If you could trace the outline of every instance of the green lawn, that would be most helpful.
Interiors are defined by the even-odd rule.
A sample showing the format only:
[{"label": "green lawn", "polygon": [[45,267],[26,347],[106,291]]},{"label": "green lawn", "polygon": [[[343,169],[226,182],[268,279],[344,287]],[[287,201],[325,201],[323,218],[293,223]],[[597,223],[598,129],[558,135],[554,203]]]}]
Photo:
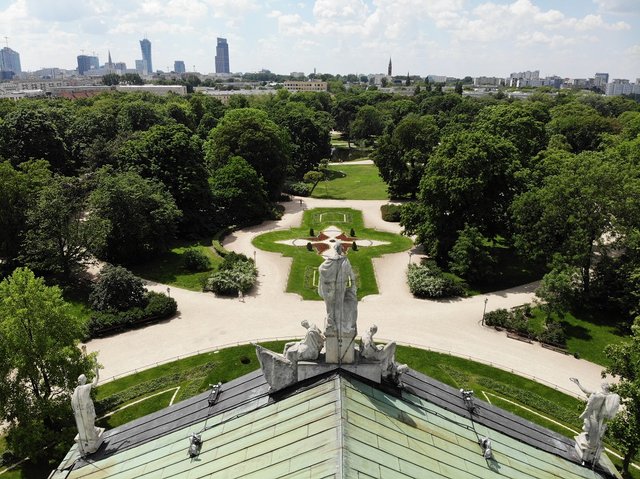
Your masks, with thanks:
[{"label": "green lawn", "polygon": [[[137,275],[145,279],[194,291],[201,291],[204,282],[222,261],[222,258],[217,255],[211,246],[211,242],[203,240],[199,242],[182,242],[173,247],[170,251],[154,260],[138,265],[131,267],[132,271]],[[184,266],[182,256],[186,250],[192,247],[196,248],[209,257],[211,265],[209,270],[195,273],[187,270]]]},{"label": "green lawn", "polygon": [[388,199],[387,189],[386,185],[379,176],[377,167],[374,165],[353,165],[343,164],[329,166],[325,172],[329,180],[319,182],[311,196],[315,198],[332,199],[377,200],[383,200]]},{"label": "green lawn", "polygon": [[[629,336],[616,324],[614,319],[603,313],[597,313],[585,311],[573,311],[566,313],[561,321],[567,337],[566,347],[570,354],[576,354],[581,358],[604,366],[608,365],[608,359],[604,352],[605,345],[620,342]],[[540,308],[534,308],[532,321],[544,322],[545,314]]]},{"label": "green lawn", "polygon": [[351,264],[358,277],[358,298],[371,294],[378,294],[378,289],[371,259],[386,254],[408,250],[413,244],[409,238],[391,233],[364,228],[361,211],[351,209],[327,208],[318,208],[305,211],[301,227],[266,233],[255,238],[252,244],[263,250],[281,253],[285,256],[293,258],[286,291],[298,293],[305,299],[320,300],[317,290],[317,282],[313,282],[314,272],[324,259],[314,251],[309,251],[304,247],[289,246],[275,243],[275,241],[309,237],[310,228],[314,228],[314,234],[318,234],[325,228],[333,224],[348,234],[353,227],[357,237],[375,240],[386,241],[390,244],[373,247],[361,247],[357,251],[349,250],[348,255]]}]

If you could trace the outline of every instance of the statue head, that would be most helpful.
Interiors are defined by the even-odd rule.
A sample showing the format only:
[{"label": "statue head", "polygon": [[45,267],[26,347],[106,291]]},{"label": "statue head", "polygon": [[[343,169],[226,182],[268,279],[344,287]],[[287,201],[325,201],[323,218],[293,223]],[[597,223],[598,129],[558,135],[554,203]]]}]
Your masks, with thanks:
[{"label": "statue head", "polygon": [[369,330],[371,334],[372,335],[376,334],[378,330],[377,325],[374,324],[369,327]]},{"label": "statue head", "polygon": [[601,388],[602,392],[607,393],[611,392],[610,391],[610,385],[608,382],[604,382],[602,383],[601,384]]},{"label": "statue head", "polygon": [[343,247],[342,242],[338,240],[333,244],[333,248],[337,256],[338,255],[342,255],[343,253]]},{"label": "statue head", "polygon": [[306,319],[301,321],[301,325],[306,329],[309,329],[310,325],[308,321]]},{"label": "statue head", "polygon": [[85,384],[87,379],[85,375],[83,374],[81,374],[78,378],[78,383],[79,385],[83,385]]}]

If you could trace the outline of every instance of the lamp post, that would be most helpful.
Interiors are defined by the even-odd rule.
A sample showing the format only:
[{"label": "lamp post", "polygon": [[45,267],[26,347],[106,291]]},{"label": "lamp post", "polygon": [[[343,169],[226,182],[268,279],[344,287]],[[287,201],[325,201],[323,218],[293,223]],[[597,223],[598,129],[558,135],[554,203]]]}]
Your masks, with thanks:
[{"label": "lamp post", "polygon": [[255,249],[253,253],[254,265],[257,264],[256,261],[256,252]]},{"label": "lamp post", "polygon": [[167,294],[169,298],[171,297],[170,294],[170,287],[167,287]]},{"label": "lamp post", "polygon": [[485,298],[484,301],[484,306],[482,318],[482,324],[484,327],[485,316],[486,312],[486,308],[488,300],[488,298]]},{"label": "lamp post", "polygon": [[413,253],[414,252],[410,251],[408,252],[409,258],[409,262],[408,264],[410,265],[412,261],[411,261]]}]

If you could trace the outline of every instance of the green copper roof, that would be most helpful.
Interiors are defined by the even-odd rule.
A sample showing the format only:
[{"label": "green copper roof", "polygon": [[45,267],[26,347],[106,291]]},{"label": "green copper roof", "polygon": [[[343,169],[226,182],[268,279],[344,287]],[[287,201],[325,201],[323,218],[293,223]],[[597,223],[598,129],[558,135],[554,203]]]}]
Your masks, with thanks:
[{"label": "green copper roof", "polygon": [[[558,456],[526,444],[448,411],[414,395],[403,392],[401,397],[393,396],[347,375],[337,374],[283,399],[261,404],[258,408],[241,405],[201,422],[173,431],[142,444],[127,448],[95,462],[57,475],[68,479],[129,478],[323,478],[493,478],[500,476],[511,478],[601,478],[598,474]],[[200,455],[193,459],[188,456],[189,435],[201,431],[203,443]],[[484,460],[478,441],[483,436],[489,436],[493,444],[494,460]]]}]

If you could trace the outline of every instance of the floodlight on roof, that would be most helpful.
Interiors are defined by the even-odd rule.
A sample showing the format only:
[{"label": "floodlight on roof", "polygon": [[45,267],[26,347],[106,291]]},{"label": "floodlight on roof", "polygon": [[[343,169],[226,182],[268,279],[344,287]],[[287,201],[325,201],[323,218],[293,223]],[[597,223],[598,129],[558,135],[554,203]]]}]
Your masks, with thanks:
[{"label": "floodlight on roof", "polygon": [[473,390],[465,390],[461,388],[460,391],[462,397],[466,408],[472,413],[475,409],[474,399],[473,394],[474,394]]},{"label": "floodlight on roof", "polygon": [[200,453],[202,445],[202,440],[200,434],[192,433],[189,439],[190,441],[188,452],[190,457],[193,458],[197,457]]},{"label": "floodlight on roof", "polygon": [[484,458],[487,459],[492,459],[493,457],[492,448],[492,444],[491,440],[487,437],[485,437],[480,440],[480,445],[482,449],[482,453]]},{"label": "floodlight on roof", "polygon": [[214,385],[208,385],[211,389],[210,393],[208,397],[208,403],[210,407],[214,405],[218,397],[222,383],[220,381],[218,384]]}]

